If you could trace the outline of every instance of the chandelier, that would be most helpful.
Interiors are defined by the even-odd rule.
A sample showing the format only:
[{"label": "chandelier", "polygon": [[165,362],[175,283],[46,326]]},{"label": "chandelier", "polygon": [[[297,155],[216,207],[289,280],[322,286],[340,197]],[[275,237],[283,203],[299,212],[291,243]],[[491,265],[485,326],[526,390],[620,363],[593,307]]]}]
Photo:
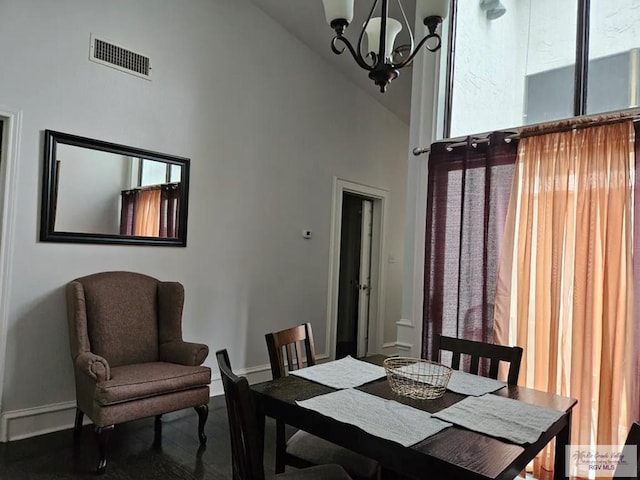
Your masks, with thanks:
[{"label": "chandelier", "polygon": [[[384,94],[389,83],[399,76],[399,70],[410,64],[415,56],[423,46],[433,53],[441,48],[441,38],[437,31],[447,14],[448,0],[418,0],[417,4],[427,13],[422,19],[429,33],[415,46],[413,34],[400,0],[397,0],[401,16],[410,38],[410,45],[402,45],[394,49],[394,43],[403,26],[401,22],[389,16],[388,0],[382,0],[379,17],[373,17],[380,0],[374,0],[355,47],[343,34],[353,19],[354,0],[323,0],[326,19],[329,25],[335,30],[336,34],[331,43],[331,49],[336,54],[342,54],[346,47],[359,66],[369,72],[369,76]],[[363,40],[366,34],[367,42],[366,51],[363,51]],[[340,48],[337,44],[341,42],[344,46]],[[398,55],[400,48],[403,54]]]}]

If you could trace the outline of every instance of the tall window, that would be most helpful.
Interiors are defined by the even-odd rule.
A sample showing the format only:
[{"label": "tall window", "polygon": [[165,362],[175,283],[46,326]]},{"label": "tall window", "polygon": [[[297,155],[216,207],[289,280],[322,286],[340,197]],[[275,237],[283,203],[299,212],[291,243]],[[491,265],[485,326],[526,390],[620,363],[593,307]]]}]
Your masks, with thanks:
[{"label": "tall window", "polygon": [[640,91],[639,69],[640,65],[640,0],[590,0],[590,12],[591,24],[589,36],[586,114],[638,107],[638,95]]},{"label": "tall window", "polygon": [[637,107],[640,87],[640,0],[501,0],[501,10],[487,10],[482,7],[490,3],[477,0],[462,2],[454,0],[451,19],[455,23],[453,43],[454,53],[448,69],[449,80],[445,100],[444,137],[453,137],[557,120],[581,115],[614,111]]},{"label": "tall window", "polygon": [[156,185],[168,183],[176,183],[181,181],[181,166],[165,162],[161,162],[148,159],[140,158],[138,169],[134,172],[138,177],[136,185],[142,187],[152,185]]}]

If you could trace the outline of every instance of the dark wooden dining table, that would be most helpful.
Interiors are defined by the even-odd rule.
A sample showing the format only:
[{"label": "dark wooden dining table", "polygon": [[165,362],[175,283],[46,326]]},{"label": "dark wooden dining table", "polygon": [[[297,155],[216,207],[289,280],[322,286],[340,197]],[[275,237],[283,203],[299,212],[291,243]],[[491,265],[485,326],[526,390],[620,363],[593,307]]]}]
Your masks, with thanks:
[{"label": "dark wooden dining table", "polygon": [[[555,437],[554,479],[565,479],[565,447],[570,441],[571,411],[577,400],[519,386],[506,386],[492,393],[528,403],[561,411],[563,415],[545,431],[535,443],[520,445],[455,426],[447,428],[410,447],[372,435],[353,425],[347,424],[300,406],[296,402],[335,391],[335,389],[295,376],[291,375],[286,377],[252,385],[251,389],[255,399],[260,425],[264,428],[265,415],[276,419],[379,461],[384,468],[415,479],[477,479],[512,480]],[[448,390],[441,398],[433,400],[417,400],[395,394],[385,378],[357,387],[361,391],[387,399],[391,399],[431,413],[443,410],[466,397]],[[381,365],[385,357],[380,354],[362,360]]]}]

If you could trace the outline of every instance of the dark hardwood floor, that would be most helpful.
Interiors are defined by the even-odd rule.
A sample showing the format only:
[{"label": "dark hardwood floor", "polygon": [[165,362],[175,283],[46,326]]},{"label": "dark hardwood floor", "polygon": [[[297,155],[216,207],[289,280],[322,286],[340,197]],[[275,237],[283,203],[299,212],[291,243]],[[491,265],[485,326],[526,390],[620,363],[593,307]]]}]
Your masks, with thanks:
[{"label": "dark hardwood floor", "polygon": [[[154,417],[115,426],[110,442],[107,470],[101,477],[94,473],[97,462],[97,448],[92,425],[85,426],[78,444],[74,444],[72,430],[62,431],[23,440],[0,444],[0,480],[90,479],[111,480],[210,480],[231,478],[231,457],[228,424],[224,396],[211,398],[209,415],[205,430],[209,440],[204,448],[200,448],[197,432],[198,415],[191,409],[178,413],[163,416],[161,444],[154,444]],[[265,437],[265,467],[267,474],[274,471],[275,422],[267,418]]]}]

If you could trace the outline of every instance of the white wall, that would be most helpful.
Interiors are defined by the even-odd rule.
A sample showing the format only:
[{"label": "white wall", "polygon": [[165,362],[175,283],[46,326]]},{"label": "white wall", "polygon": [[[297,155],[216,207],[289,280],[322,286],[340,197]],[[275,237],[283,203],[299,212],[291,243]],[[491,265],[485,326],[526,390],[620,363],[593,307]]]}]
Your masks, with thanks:
[{"label": "white wall", "polygon": [[[212,351],[228,347],[234,368],[260,369],[268,363],[263,333],[305,321],[313,321],[319,353],[326,352],[325,336],[332,181],[335,176],[390,191],[386,256],[402,258],[408,127],[335,71],[246,0],[114,0],[107,2],[99,0],[6,0],[0,3],[0,105],[23,113],[18,175],[13,265],[7,323],[7,353],[0,366],[5,369],[2,413],[74,400],[73,377],[68,345],[64,285],[73,278],[102,270],[133,270],[185,284],[184,338],[206,342]],[[189,157],[192,161],[187,248],[174,248],[38,243],[42,131],[48,129]],[[90,33],[151,56],[153,81],[146,81],[88,61]],[[384,342],[395,341],[394,322],[400,317],[402,264],[388,264]],[[302,239],[302,227],[314,230],[313,240]],[[212,354],[206,363],[217,373]]]}]

